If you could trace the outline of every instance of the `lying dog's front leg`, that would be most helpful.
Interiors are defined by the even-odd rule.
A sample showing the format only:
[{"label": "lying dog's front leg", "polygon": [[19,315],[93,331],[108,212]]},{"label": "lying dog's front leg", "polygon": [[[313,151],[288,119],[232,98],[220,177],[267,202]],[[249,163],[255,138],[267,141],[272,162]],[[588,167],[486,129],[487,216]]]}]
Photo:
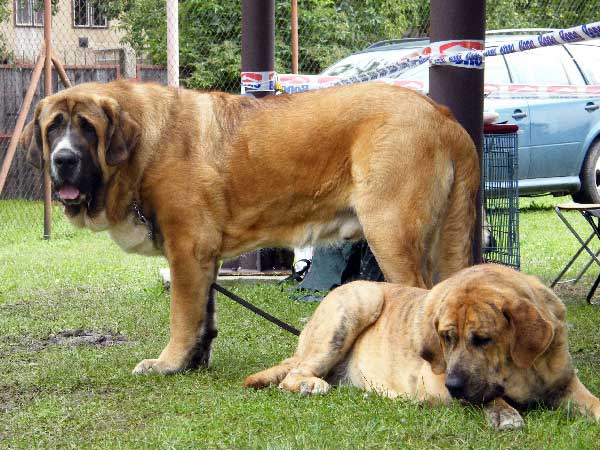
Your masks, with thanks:
[{"label": "lying dog's front leg", "polygon": [[582,412],[588,415],[596,420],[596,422],[600,422],[600,400],[591,393],[589,391],[581,382],[575,374],[571,380],[567,388],[567,394],[563,400],[563,404],[568,405],[568,403],[572,401]]},{"label": "lying dog's front leg", "polygon": [[154,373],[167,374],[208,365],[212,340],[216,335],[214,316],[215,308],[211,285],[216,275],[216,259],[214,255],[206,256],[202,245],[194,244],[191,239],[179,239],[178,243],[171,243],[167,248],[167,255],[170,264],[171,278],[170,333],[170,341],[161,353],[158,359],[147,359],[140,362],[133,371],[134,374]]},{"label": "lying dog's front leg", "polygon": [[523,419],[517,410],[511,406],[504,400],[499,397],[489,402],[485,407],[485,413],[490,424],[499,430],[514,429],[522,427],[524,423]]}]

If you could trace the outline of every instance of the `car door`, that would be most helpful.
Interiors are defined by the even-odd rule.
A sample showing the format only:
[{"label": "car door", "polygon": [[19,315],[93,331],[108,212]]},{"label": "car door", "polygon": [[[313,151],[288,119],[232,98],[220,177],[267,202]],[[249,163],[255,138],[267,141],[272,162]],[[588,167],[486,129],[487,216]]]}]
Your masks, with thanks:
[{"label": "car door", "polygon": [[503,55],[486,58],[484,70],[484,79],[486,86],[486,92],[490,93],[484,98],[484,111],[493,111],[499,114],[498,123],[507,123],[519,125],[518,136],[518,173],[519,179],[526,178],[529,170],[530,146],[530,128],[529,105],[527,99],[509,98],[499,90],[499,86],[505,86],[510,83],[510,79],[505,60]]},{"label": "car door", "polygon": [[[584,98],[529,98],[530,142],[529,151],[529,168],[526,178],[531,179],[561,177],[574,177],[579,175],[579,164],[581,160],[582,145],[591,125],[590,115],[586,107],[588,101]],[[507,60],[513,83],[529,85],[540,85],[563,86],[566,90],[570,86],[585,85],[584,79],[564,47],[560,46],[541,48],[526,52],[506,55]]]}]

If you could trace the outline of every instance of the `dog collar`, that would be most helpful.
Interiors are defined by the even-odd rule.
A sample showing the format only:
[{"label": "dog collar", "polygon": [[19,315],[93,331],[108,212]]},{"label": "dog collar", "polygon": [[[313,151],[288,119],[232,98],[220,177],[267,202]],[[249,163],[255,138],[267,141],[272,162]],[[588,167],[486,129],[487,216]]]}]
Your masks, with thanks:
[{"label": "dog collar", "polygon": [[144,215],[139,204],[136,200],[132,200],[132,207],[139,222],[147,228],[148,232],[148,236],[151,241],[154,242],[154,238],[155,236],[154,231],[154,227],[152,221],[147,219]]}]

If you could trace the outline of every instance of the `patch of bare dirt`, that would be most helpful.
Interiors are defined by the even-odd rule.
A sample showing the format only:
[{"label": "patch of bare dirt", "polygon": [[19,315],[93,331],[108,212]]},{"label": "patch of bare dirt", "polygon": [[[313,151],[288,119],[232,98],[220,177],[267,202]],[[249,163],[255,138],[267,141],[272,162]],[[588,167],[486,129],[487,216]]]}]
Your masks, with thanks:
[{"label": "patch of bare dirt", "polygon": [[26,390],[7,386],[0,386],[0,413],[6,413],[33,401],[39,393],[39,390],[34,388],[30,390]]},{"label": "patch of bare dirt", "polygon": [[[35,339],[28,335],[23,336],[16,342],[14,342],[14,336],[9,343],[9,351],[22,351],[37,352],[54,345],[67,346],[72,346],[85,345],[100,348],[109,347],[117,345],[130,345],[131,343],[123,334],[110,331],[102,332],[80,329],[65,330],[44,339]],[[2,356],[2,351],[0,351],[0,356]]]},{"label": "patch of bare dirt", "polygon": [[47,345],[89,345],[97,347],[106,347],[128,343],[128,339],[123,335],[119,333],[112,333],[110,332],[100,333],[93,331],[79,329],[74,330],[65,330],[49,337],[46,341]]},{"label": "patch of bare dirt", "polygon": [[[583,300],[585,303],[585,299],[594,281],[592,280],[583,279],[577,283],[567,282],[557,284],[553,289],[558,296],[565,301],[574,300]],[[600,288],[598,288],[592,299],[592,303],[596,304],[600,303]]]}]

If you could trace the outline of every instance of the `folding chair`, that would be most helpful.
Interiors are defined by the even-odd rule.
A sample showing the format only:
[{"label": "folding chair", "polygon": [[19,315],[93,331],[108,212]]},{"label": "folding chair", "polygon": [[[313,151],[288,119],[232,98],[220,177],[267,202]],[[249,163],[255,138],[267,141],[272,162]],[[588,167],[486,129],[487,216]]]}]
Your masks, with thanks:
[{"label": "folding chair", "polygon": [[[571,281],[578,282],[591,265],[595,262],[600,266],[600,249],[594,253],[589,246],[594,237],[600,238],[600,204],[589,204],[568,203],[555,206],[555,212],[569,230],[575,237],[581,245],[581,246],[565,266],[549,287],[554,287],[560,280],[567,271],[585,250],[590,256],[590,260],[585,265],[574,280],[567,280],[562,283]],[[585,241],[583,239],[568,221],[563,212],[566,211],[578,211],[583,217],[593,230]],[[587,295],[586,300],[588,304],[591,304],[591,300],[600,282],[600,274],[599,274]]]}]

